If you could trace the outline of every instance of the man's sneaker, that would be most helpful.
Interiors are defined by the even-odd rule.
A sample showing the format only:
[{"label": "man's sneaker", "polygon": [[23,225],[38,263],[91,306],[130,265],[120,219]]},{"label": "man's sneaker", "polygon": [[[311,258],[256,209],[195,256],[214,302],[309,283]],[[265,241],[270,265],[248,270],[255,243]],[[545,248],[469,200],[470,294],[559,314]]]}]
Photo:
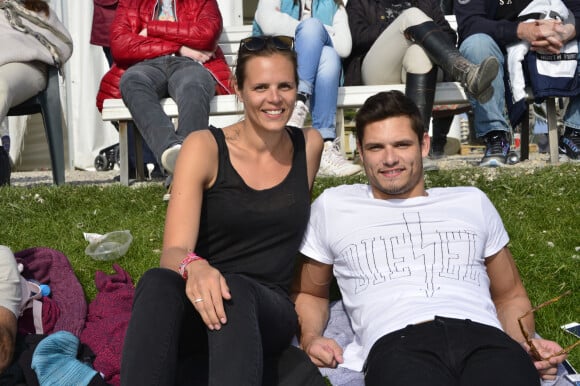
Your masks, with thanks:
[{"label": "man's sneaker", "polygon": [[356,174],[362,171],[362,167],[347,160],[340,151],[338,137],[333,141],[325,141],[318,174],[319,176],[328,177],[344,177]]},{"label": "man's sneaker", "polygon": [[569,158],[575,160],[580,159],[580,129],[574,129],[567,127],[563,136],[559,140],[559,152],[565,155]]},{"label": "man's sneaker", "polygon": [[162,154],[161,161],[162,165],[166,172],[172,174],[174,171],[176,162],[179,152],[181,148],[181,144],[177,144],[165,150]]},{"label": "man's sneaker", "polygon": [[301,100],[297,100],[293,111],[292,115],[287,123],[287,126],[293,127],[301,129],[304,125],[304,123],[309,112],[309,110],[305,102]]},{"label": "man's sneaker", "polygon": [[507,157],[510,150],[510,144],[508,138],[507,132],[501,131],[492,131],[485,136],[486,150],[484,156],[480,162],[480,166],[485,167],[495,167],[504,166],[507,161]]}]

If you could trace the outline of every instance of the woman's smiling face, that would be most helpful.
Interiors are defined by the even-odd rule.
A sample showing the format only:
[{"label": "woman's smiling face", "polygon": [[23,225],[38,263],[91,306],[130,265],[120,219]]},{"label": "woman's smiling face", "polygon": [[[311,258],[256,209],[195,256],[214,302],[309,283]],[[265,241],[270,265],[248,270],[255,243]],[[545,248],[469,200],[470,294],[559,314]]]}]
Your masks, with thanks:
[{"label": "woman's smiling face", "polygon": [[247,121],[256,128],[260,127],[267,130],[279,130],[284,128],[292,113],[296,99],[297,85],[295,81],[295,70],[293,64],[286,56],[275,53],[269,56],[256,56],[247,61],[243,89],[236,89],[238,96],[244,103]]}]

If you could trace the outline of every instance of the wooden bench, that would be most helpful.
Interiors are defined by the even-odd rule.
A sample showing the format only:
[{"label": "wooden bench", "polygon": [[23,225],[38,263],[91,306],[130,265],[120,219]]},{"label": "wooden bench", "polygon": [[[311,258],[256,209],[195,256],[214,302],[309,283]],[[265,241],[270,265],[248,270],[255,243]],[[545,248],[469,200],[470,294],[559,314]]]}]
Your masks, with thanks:
[{"label": "wooden bench", "polygon": [[[392,84],[390,85],[364,86],[347,86],[339,88],[337,104],[337,137],[341,137],[342,144],[346,143],[345,133],[344,110],[360,108],[367,98],[381,91],[394,90],[404,91],[405,84]],[[131,114],[121,99],[106,99],[103,104],[102,117],[104,121],[119,121],[120,167],[120,180],[122,184],[128,185],[129,181],[128,168],[128,156],[127,125],[132,119]],[[210,123],[220,127],[235,120],[240,119],[243,114],[243,104],[238,102],[235,95],[222,95],[213,97],[210,106]],[[252,25],[247,25],[225,27],[220,38],[219,44],[225,54],[228,64],[233,67],[235,63],[240,40],[251,35]],[[455,82],[442,82],[437,84],[434,105],[464,104],[468,103],[468,98],[460,84]],[[558,163],[558,134],[556,120],[555,98],[549,98],[547,102],[550,151],[552,163]],[[529,120],[525,119],[522,126],[521,145],[521,159],[528,159],[529,133]],[[170,118],[178,118],[177,106],[171,98],[167,98],[160,101],[164,111]],[[141,160],[142,138],[137,132],[135,138],[135,148],[136,160]],[[136,161],[137,179],[144,179],[143,162]],[[456,28],[455,16],[451,15],[446,17],[453,28]]]}]

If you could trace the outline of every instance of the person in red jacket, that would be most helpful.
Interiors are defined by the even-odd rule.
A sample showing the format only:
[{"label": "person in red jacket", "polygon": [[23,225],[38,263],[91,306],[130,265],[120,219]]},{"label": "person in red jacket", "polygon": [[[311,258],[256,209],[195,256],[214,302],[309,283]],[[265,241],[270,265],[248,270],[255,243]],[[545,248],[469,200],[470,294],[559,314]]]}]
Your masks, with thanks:
[{"label": "person in red jacket", "polygon": [[[208,128],[210,103],[214,95],[231,93],[229,82],[231,73],[222,51],[217,45],[222,29],[222,19],[216,0],[128,0],[119,3],[111,29],[111,49],[115,64],[102,79],[96,105],[101,111],[104,99],[121,97],[128,108],[138,129],[160,163],[171,174],[181,145],[186,136],[193,131]],[[170,119],[164,112],[158,100],[168,96],[174,99],[178,107],[179,124],[176,129]]]}]

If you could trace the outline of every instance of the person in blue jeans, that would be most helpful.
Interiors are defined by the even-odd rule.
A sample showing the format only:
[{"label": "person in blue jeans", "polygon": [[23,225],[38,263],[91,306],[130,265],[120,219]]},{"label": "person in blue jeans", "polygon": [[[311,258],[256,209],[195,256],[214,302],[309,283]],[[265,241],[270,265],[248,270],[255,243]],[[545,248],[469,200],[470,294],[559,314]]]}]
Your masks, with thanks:
[{"label": "person in blue jeans", "polygon": [[287,126],[302,128],[309,111],[311,114],[312,126],[317,128],[325,141],[324,149],[318,174],[322,176],[346,176],[355,174],[361,171],[361,167],[348,161],[340,151],[339,141],[336,137],[336,106],[342,71],[341,58],[346,58],[351,52],[352,41],[346,12],[341,0],[260,0],[255,15],[252,35],[287,35],[295,38],[295,47],[298,57],[298,72],[299,78],[297,103]]},{"label": "person in blue jeans", "polygon": [[[500,63],[499,71],[492,83],[495,92],[489,101],[482,103],[470,98],[474,113],[474,124],[477,137],[483,138],[486,144],[486,151],[480,163],[481,166],[500,166],[505,164],[510,146],[509,134],[512,129],[505,113],[506,99],[505,95],[504,70],[506,46],[524,40],[530,43],[534,49],[558,54],[563,44],[577,37],[576,25],[580,25],[580,0],[569,0],[563,1],[574,16],[570,21],[539,20],[532,22],[519,22],[518,15],[531,1],[498,2],[493,0],[471,0],[465,1],[455,0],[454,11],[457,17],[459,41],[459,49],[463,56],[475,63],[479,63],[485,58],[491,55],[497,58]],[[560,151],[572,159],[578,159],[580,155],[580,98],[572,97],[564,119],[565,131],[560,141]]]}]

